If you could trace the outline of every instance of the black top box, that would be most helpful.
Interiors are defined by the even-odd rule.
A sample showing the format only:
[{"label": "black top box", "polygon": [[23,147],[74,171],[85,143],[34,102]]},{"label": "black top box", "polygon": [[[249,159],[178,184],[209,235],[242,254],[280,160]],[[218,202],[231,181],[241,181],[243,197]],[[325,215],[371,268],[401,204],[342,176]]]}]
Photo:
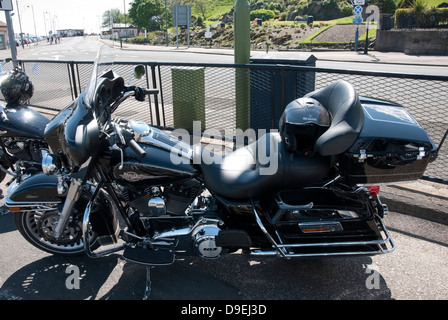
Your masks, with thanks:
[{"label": "black top box", "polygon": [[358,184],[374,184],[416,180],[422,177],[429,163],[435,159],[436,147],[425,131],[403,106],[381,100],[359,97],[364,110],[365,118],[361,132],[357,140],[342,157],[340,163],[341,172],[349,183]]}]

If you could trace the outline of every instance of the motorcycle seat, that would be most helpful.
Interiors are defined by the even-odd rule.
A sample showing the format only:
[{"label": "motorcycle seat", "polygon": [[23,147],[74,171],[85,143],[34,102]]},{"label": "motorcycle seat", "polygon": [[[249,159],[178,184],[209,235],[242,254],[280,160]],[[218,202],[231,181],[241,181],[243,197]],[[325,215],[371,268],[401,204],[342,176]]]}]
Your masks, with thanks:
[{"label": "motorcycle seat", "polygon": [[210,191],[227,198],[236,199],[245,199],[264,195],[268,192],[280,189],[297,187],[309,185],[324,180],[330,168],[329,157],[316,156],[312,158],[293,156],[286,152],[279,132],[265,134],[256,141],[225,156],[216,155],[206,148],[198,147],[194,150],[194,162],[199,164],[206,186]]},{"label": "motorcycle seat", "polygon": [[307,94],[306,96],[317,100],[328,110],[331,116],[331,124],[328,130],[319,137],[315,143],[315,149],[320,155],[325,156],[337,155],[346,151],[356,140],[360,133],[364,123],[364,112],[358,95],[355,89],[349,82],[343,80],[339,80],[326,87]]}]

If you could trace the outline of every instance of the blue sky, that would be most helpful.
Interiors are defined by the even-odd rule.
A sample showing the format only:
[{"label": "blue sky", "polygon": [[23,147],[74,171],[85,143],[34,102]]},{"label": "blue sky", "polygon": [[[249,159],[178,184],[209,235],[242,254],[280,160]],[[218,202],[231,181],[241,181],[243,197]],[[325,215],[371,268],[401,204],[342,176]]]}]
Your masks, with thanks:
[{"label": "blue sky", "polygon": [[[115,8],[128,12],[132,0],[73,0],[69,1],[65,0],[12,0],[13,7],[12,16],[15,34],[20,32],[20,26],[18,17],[20,12],[22,32],[32,34],[36,31],[39,35],[43,35],[50,30],[50,22],[57,29],[85,29],[86,32],[99,32],[99,25],[102,20],[102,16],[105,11]],[[0,11],[0,20],[4,22],[6,21],[4,13]],[[34,20],[36,26],[34,28]]]}]

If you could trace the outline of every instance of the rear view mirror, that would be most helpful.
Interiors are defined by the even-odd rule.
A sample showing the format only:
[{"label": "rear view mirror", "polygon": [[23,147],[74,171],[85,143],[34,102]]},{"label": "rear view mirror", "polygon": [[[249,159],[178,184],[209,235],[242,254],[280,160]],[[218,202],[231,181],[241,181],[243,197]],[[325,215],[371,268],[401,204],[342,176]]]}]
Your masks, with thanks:
[{"label": "rear view mirror", "polygon": [[137,65],[134,69],[134,75],[137,79],[141,79],[145,74],[146,73],[145,71],[145,67],[142,65]]}]

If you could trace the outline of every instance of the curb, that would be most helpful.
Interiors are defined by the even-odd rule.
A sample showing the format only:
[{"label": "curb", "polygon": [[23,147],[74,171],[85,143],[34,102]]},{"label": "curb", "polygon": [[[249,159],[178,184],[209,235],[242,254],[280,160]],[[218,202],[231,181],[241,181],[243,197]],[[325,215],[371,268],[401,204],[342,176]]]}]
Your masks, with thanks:
[{"label": "curb", "polygon": [[443,224],[448,225],[448,187],[445,185],[437,183],[427,183],[429,182],[419,180],[418,181],[402,184],[381,186],[380,196],[383,203],[387,205],[390,211],[394,211]]}]

